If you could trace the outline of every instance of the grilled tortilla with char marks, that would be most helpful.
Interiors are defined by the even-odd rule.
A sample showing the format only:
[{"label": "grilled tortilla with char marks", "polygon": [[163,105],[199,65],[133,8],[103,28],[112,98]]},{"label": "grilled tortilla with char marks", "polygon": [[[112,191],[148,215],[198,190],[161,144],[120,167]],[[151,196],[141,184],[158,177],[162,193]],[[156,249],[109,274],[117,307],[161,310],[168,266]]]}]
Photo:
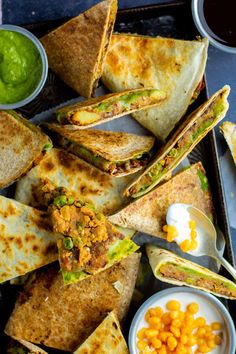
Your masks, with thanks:
[{"label": "grilled tortilla with char marks", "polygon": [[128,90],[118,93],[109,94],[90,99],[90,100],[80,102],[67,106],[61,108],[55,112],[55,115],[60,124],[68,124],[76,125],[78,129],[83,129],[87,127],[91,127],[114,119],[130,113],[139,110],[158,105],[166,98],[166,93],[162,91],[154,89],[137,89],[133,90]]},{"label": "grilled tortilla with char marks", "polygon": [[68,151],[82,158],[88,162],[94,165],[103,171],[113,176],[119,177],[133,173],[143,168],[147,164],[154,152],[153,148],[155,139],[150,136],[140,136],[133,134],[118,132],[111,132],[99,130],[73,130],[66,126],[62,126],[55,124],[46,124],[46,128],[49,129],[49,133],[53,140]]},{"label": "grilled tortilla with char marks", "polygon": [[229,86],[225,86],[217,92],[207,101],[187,117],[170,140],[164,145],[158,153],[156,158],[138,178],[132,182],[130,186],[127,187],[124,193],[127,196],[138,197],[148,192],[155,186],[185,158],[193,149],[218,122],[223,119],[228,109],[229,105],[227,100],[230,90]]}]

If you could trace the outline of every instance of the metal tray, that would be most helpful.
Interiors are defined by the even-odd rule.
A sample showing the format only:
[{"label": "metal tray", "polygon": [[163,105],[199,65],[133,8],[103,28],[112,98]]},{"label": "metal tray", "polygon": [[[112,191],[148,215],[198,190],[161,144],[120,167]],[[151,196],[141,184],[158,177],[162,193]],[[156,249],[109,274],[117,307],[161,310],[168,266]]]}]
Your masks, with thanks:
[{"label": "metal tray", "polygon": [[[182,39],[194,39],[198,34],[192,20],[190,5],[183,1],[180,1],[173,4],[163,4],[123,10],[118,12],[115,31],[120,32],[128,32],[154,36],[157,35]],[[197,146],[188,156],[191,164],[201,160],[205,168],[211,187],[218,224],[226,239],[225,257],[231,264],[235,266],[235,262],[230,233],[226,206],[224,198],[221,175],[214,131],[211,131]],[[78,97],[76,93],[62,82],[56,75],[49,71],[48,79],[43,90],[35,100],[26,106],[19,110],[26,117],[31,118],[35,115],[70,99]],[[17,292],[20,288],[16,286],[9,285],[8,282],[0,286],[0,353],[6,352],[5,346],[7,342],[7,338],[3,333],[4,328],[13,308]],[[125,332],[128,333],[128,329],[134,313],[142,302],[156,291],[170,286],[170,285],[156,281],[150,272],[144,284],[144,290],[143,298],[139,302],[133,301],[125,324]],[[39,37],[64,22],[66,18],[59,21],[52,21],[24,26]],[[206,87],[201,93],[197,100],[190,108],[191,111],[206,100],[208,96]],[[236,314],[233,301],[224,301],[236,324]],[[49,353],[66,353],[61,351],[46,348]],[[201,257],[194,260],[201,263]],[[14,185],[10,192],[13,196],[14,189]],[[224,270],[221,268],[220,273],[224,275]],[[144,255],[142,262],[147,262]],[[145,288],[146,283],[150,284]],[[155,286],[149,286],[155,283]]]}]

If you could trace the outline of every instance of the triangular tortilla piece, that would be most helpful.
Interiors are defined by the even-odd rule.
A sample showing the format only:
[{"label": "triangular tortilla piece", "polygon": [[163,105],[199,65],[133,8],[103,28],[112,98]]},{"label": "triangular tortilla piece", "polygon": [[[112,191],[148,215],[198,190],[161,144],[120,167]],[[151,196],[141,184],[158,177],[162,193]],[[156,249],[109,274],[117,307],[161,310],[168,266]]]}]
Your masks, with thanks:
[{"label": "triangular tortilla piece", "polygon": [[234,300],[236,300],[236,284],[228,279],[215,273],[214,272],[195,263],[181,257],[171,252],[152,245],[147,245],[146,248],[150,263],[155,277],[160,280],[172,284],[182,286],[187,286],[213,293],[214,295]]},{"label": "triangular tortilla piece", "polygon": [[63,186],[85,201],[94,205],[98,211],[108,215],[114,212],[127,203],[128,199],[122,196],[123,189],[131,182],[132,175],[119,178],[116,178],[102,172],[96,168],[75,156],[60,149],[52,149],[47,152],[41,161],[33,168],[17,183],[15,199],[22,203],[36,207],[42,207],[37,197],[37,188],[41,183],[41,179],[48,179],[57,187]]},{"label": "triangular tortilla piece", "polygon": [[85,12],[67,22],[55,30],[43,37],[41,41],[46,51],[50,67],[55,73],[59,75],[61,79],[81,95],[85,97],[91,97],[94,93],[99,79],[102,73],[103,64],[110,40],[116,16],[117,8],[117,0],[105,0],[92,7]]},{"label": "triangular tortilla piece", "polygon": [[49,139],[40,129],[29,122],[14,111],[0,111],[0,189],[4,188],[12,183],[29,170],[35,160],[39,157],[43,150],[45,148],[49,147],[51,143]]},{"label": "triangular tortilla piece", "polygon": [[110,312],[104,320],[77,350],[72,354],[93,354],[97,353],[102,354],[127,354],[129,353],[127,345],[121,331],[119,322],[114,312]]},{"label": "triangular tortilla piece", "polygon": [[136,200],[110,217],[109,220],[113,223],[123,227],[133,228],[134,229],[157,237],[164,238],[166,237],[165,233],[162,231],[162,227],[166,224],[166,213],[169,206],[174,203],[183,203],[193,205],[201,210],[212,219],[213,207],[211,195],[207,179],[202,165],[200,162],[179,173],[166,182],[156,188],[144,196]]},{"label": "triangular tortilla piece", "polygon": [[139,135],[122,132],[117,132],[97,130],[81,130],[73,129],[73,130],[66,126],[61,126],[57,124],[46,124],[47,128],[52,139],[63,148],[90,163],[94,165],[101,170],[111,175],[118,177],[127,175],[138,171],[144,167],[148,162],[152,155],[150,151],[153,147],[155,139],[150,136],[139,136]]},{"label": "triangular tortilla piece", "polygon": [[128,90],[117,93],[108,94],[73,104],[58,109],[55,113],[55,115],[60,124],[64,125],[69,124],[75,125],[77,129],[82,129],[92,127],[118,118],[136,111],[159,105],[166,98],[166,94],[164,91],[153,89],[136,89],[132,90]]},{"label": "triangular tortilla piece", "polygon": [[133,113],[133,117],[141,124],[152,132],[158,139],[165,140],[176,124],[185,113],[190,103],[195,91],[203,77],[206,63],[208,43],[207,39],[200,41],[190,41],[178,40],[170,38],[154,37],[149,37],[137,35],[123,34],[113,34],[106,59],[102,77],[104,84],[113,92],[118,92],[127,89],[143,87],[155,88],[162,90],[167,93],[167,98],[156,108],[151,108],[144,111]]},{"label": "triangular tortilla piece", "polygon": [[[110,311],[114,310],[120,322],[124,318],[128,310],[134,288],[138,270],[140,254],[134,253],[112,267],[100,273],[78,283],[64,286],[61,274],[58,273],[59,268],[51,267],[46,271],[41,271],[34,281],[29,282],[25,287],[23,292],[18,298],[14,309],[5,329],[6,334],[22,339],[56,348],[58,349],[72,351],[76,350],[95,329]],[[119,282],[119,288],[116,286]]]},{"label": "triangular tortilla piece", "polygon": [[36,345],[24,340],[20,340],[14,339],[16,340],[11,340],[10,344],[8,346],[7,350],[7,354],[30,354],[48,354],[48,353]]},{"label": "triangular tortilla piece", "polygon": [[204,103],[188,116],[179,127],[174,134],[158,152],[156,158],[149,165],[140,176],[137,177],[126,189],[124,193],[127,196],[138,197],[148,192],[161,181],[170,172],[174,170],[193,149],[219,121],[223,119],[229,107],[229,104],[227,98],[230,92],[230,87],[226,85],[212,96]]},{"label": "triangular tortilla piece", "polygon": [[233,158],[236,165],[236,124],[235,124],[231,122],[225,122],[220,126],[220,130],[224,136],[229,147]]},{"label": "triangular tortilla piece", "polygon": [[0,252],[1,256],[0,261],[0,283],[31,271],[57,260],[58,256],[57,247],[56,243],[60,235],[52,232],[47,213],[43,212],[20,203],[14,200],[0,196]]}]

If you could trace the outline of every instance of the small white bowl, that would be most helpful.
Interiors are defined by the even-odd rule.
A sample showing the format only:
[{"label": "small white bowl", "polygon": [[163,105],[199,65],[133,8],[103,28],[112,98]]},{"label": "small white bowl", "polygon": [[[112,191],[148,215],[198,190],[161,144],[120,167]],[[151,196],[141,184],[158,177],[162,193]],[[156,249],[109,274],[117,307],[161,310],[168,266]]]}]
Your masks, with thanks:
[{"label": "small white bowl", "polygon": [[[202,16],[200,16],[202,5],[203,0],[192,0],[192,14],[194,22],[198,30],[203,37],[207,37],[208,38],[210,43],[215,47],[219,49],[229,53],[236,54],[236,47],[231,47],[223,44],[214,39],[209,32],[209,29],[205,21],[202,21]],[[226,3],[222,5],[227,7],[227,0]],[[209,1],[211,0],[207,0],[205,1]]]},{"label": "small white bowl", "polygon": [[223,340],[222,344],[212,351],[212,354],[235,354],[236,345],[235,334],[235,329],[233,321],[229,313],[225,307],[217,298],[210,294],[200,290],[183,287],[173,287],[156,293],[144,302],[135,315],[131,324],[129,335],[129,346],[130,354],[139,354],[140,352],[137,348],[136,344],[137,342],[137,334],[140,329],[147,326],[147,323],[145,319],[145,315],[148,309],[152,307],[160,306],[165,310],[166,303],[170,300],[177,300],[181,303],[181,307],[184,311],[189,303],[196,302],[199,304],[199,311],[197,315],[206,318],[207,323],[218,322],[222,323]]}]

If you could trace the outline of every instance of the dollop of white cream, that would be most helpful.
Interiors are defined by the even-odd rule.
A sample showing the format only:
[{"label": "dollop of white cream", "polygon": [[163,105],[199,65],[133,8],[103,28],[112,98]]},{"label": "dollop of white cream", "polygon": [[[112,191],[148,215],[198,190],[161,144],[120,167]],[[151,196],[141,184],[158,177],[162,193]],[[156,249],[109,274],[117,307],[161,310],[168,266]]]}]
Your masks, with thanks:
[{"label": "dollop of white cream", "polygon": [[[191,231],[189,225],[189,221],[192,220],[188,211],[189,206],[191,205],[185,204],[175,203],[170,206],[167,211],[166,219],[167,225],[169,225],[174,226],[177,231],[178,234],[174,241],[179,245],[185,240],[187,239],[191,241],[191,237],[190,233]],[[204,236],[203,231],[196,222],[196,230],[195,228],[197,235],[196,240],[198,244],[197,249],[193,250],[186,252],[193,255],[201,248],[202,243],[204,243]]]}]

